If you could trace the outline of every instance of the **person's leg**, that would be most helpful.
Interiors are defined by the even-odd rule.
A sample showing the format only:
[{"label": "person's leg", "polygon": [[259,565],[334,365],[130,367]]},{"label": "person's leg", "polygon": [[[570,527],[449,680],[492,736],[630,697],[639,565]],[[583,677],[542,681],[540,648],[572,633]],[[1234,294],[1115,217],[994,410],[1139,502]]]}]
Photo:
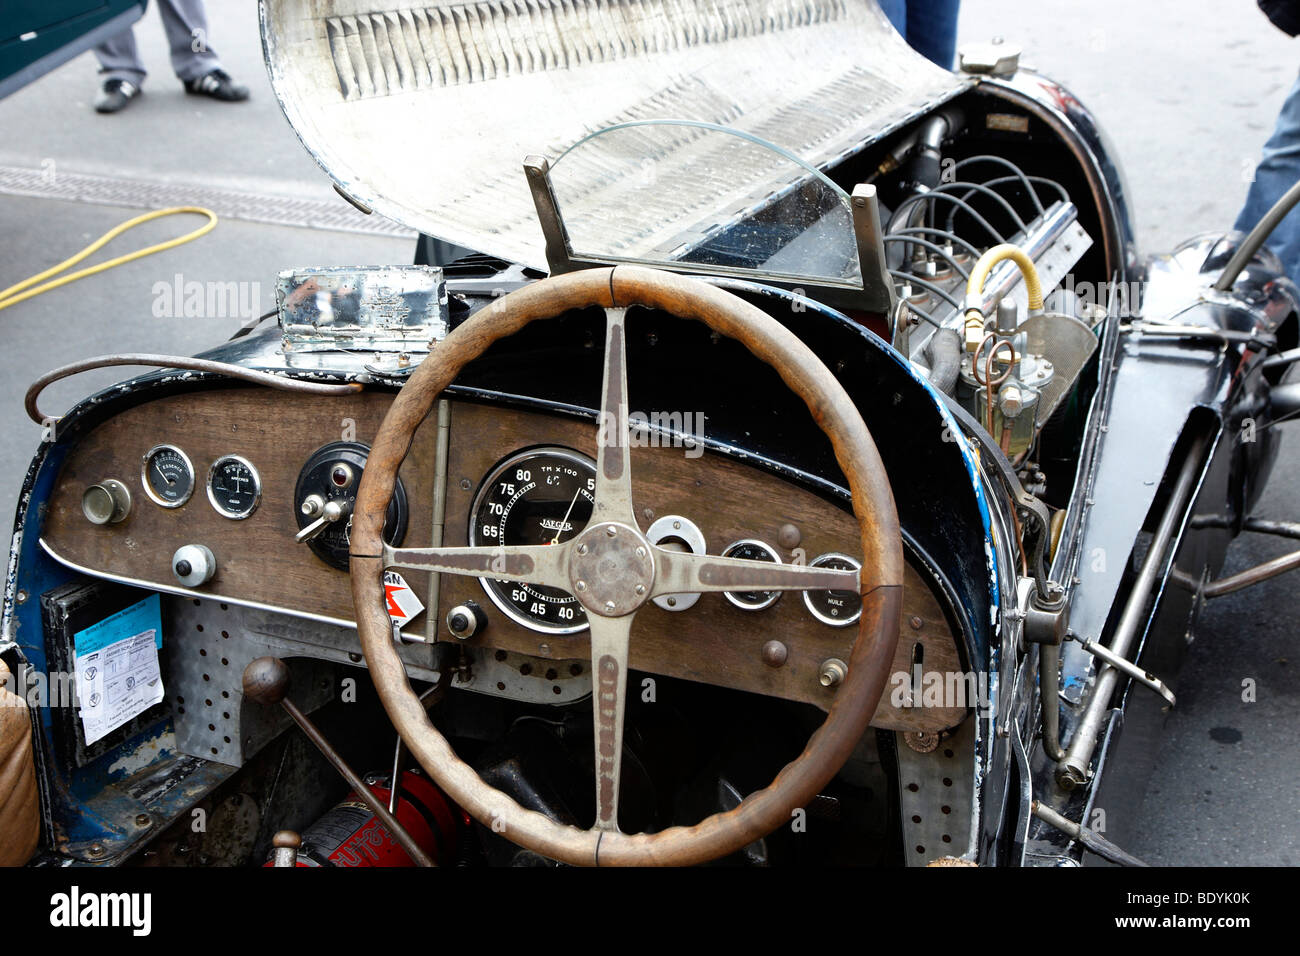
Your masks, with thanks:
[{"label": "person's leg", "polygon": [[945,69],[952,70],[955,61],[957,28],[960,0],[907,0],[906,27],[905,36],[912,47],[928,59]]},{"label": "person's leg", "polygon": [[128,28],[93,49],[100,66],[99,72],[104,80],[117,79],[124,80],[139,88],[146,74],[146,69],[140,58],[132,27]]},{"label": "person's leg", "polygon": [[133,98],[139,95],[146,71],[140,58],[132,29],[128,28],[94,48],[95,55],[100,65],[100,88],[93,105],[98,113],[115,113],[125,108]]},{"label": "person's leg", "polygon": [[159,8],[169,43],[172,67],[188,93],[230,102],[246,100],[249,95],[248,89],[235,83],[225,71],[210,44],[206,17],[202,0],[159,0]]},{"label": "person's leg", "polygon": [[170,49],[171,64],[177,77],[183,81],[192,81],[221,68],[221,63],[210,45],[206,16],[202,0],[159,0],[158,6]]},{"label": "person's leg", "polygon": [[[1285,100],[1272,135],[1264,147],[1261,159],[1234,228],[1244,233],[1252,229],[1280,197],[1300,179],[1300,79],[1296,80]],[[1278,255],[1291,278],[1300,285],[1300,208],[1295,208],[1285,217],[1265,244]]]}]

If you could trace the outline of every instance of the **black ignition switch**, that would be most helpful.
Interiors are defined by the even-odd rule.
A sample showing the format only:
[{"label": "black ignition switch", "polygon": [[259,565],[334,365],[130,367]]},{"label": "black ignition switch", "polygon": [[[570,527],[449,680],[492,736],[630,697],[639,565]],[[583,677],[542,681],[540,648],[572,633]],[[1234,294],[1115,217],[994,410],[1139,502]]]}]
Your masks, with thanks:
[{"label": "black ignition switch", "polygon": [[[296,538],[301,543],[306,543],[315,555],[333,567],[346,571],[349,566],[349,549],[352,512],[361,478],[369,453],[369,446],[358,442],[338,441],[325,445],[312,454],[300,472],[294,495],[296,521],[300,530]],[[390,545],[399,545],[406,532],[409,512],[406,492],[399,477],[386,516],[383,539]]]}]

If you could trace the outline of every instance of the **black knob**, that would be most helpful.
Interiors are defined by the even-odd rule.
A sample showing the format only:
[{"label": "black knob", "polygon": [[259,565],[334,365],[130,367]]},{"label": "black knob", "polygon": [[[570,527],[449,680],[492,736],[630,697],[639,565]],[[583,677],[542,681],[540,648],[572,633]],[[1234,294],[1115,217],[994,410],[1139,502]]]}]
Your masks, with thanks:
[{"label": "black knob", "polygon": [[452,608],[448,613],[446,619],[447,627],[454,637],[463,640],[470,638],[487,626],[487,617],[480,607],[473,601],[468,601]]},{"label": "black knob", "polygon": [[177,576],[183,578],[188,577],[193,571],[191,563],[187,560],[182,559],[176,562],[174,570]]}]

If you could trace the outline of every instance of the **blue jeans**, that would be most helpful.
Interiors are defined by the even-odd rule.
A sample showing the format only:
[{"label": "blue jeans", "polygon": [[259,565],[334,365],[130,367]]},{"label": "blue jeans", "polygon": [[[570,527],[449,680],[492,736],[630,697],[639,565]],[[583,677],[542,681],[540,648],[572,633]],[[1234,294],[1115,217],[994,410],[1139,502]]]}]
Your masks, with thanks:
[{"label": "blue jeans", "polygon": [[952,69],[955,60],[957,25],[960,0],[879,0],[879,5],[886,16],[911,47],[928,59],[945,69]]},{"label": "blue jeans", "polygon": [[[1300,179],[1300,79],[1296,80],[1284,103],[1272,135],[1263,148],[1262,158],[1255,171],[1255,178],[1248,191],[1244,205],[1233,227],[1242,232],[1250,231],[1280,197]],[[1295,282],[1300,283],[1300,205],[1283,219],[1266,242],[1267,247],[1279,256],[1287,273]]]}]

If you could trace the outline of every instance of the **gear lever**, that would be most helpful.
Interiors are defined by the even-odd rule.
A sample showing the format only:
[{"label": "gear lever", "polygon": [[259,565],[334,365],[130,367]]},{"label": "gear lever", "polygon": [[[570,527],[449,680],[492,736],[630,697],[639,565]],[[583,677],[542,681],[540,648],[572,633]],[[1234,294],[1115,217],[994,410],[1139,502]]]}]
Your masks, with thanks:
[{"label": "gear lever", "polygon": [[281,659],[267,656],[256,659],[247,666],[243,675],[243,692],[245,696],[264,705],[280,704],[308,738],[335,768],[394,838],[417,866],[431,867],[437,865],[420,847],[405,828],[334,749],[305,714],[287,697],[290,678],[289,668]]}]

